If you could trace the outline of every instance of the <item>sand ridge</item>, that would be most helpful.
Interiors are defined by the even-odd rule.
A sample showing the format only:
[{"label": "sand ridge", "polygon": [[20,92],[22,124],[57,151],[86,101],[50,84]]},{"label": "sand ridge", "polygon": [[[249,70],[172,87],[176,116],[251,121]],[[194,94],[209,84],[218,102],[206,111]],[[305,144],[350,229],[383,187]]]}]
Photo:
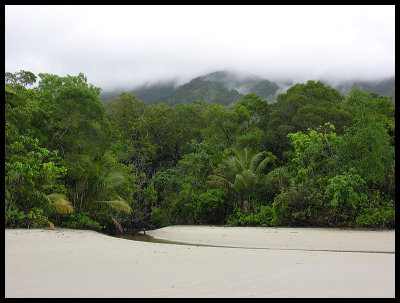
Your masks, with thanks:
[{"label": "sand ridge", "polygon": [[187,243],[208,245],[250,248],[289,249],[300,250],[308,250],[370,252],[395,253],[395,234],[394,230],[357,230],[333,228],[291,228],[259,227],[242,227],[214,226],[198,226],[176,225],[154,230],[147,231],[146,234],[158,239],[168,240]]}]

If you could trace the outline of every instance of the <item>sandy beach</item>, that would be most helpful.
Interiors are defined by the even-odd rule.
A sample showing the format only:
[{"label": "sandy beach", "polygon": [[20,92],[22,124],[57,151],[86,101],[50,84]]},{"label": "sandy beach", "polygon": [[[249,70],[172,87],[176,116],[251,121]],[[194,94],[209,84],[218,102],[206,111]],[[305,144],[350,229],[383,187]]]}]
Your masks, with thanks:
[{"label": "sandy beach", "polygon": [[157,238],[196,244],[226,246],[215,247],[152,243],[116,238],[92,231],[74,230],[58,228],[54,231],[45,229],[5,229],[5,297],[73,297],[201,297],[205,298],[222,297],[395,297],[395,231],[368,231],[308,228],[216,227],[212,226],[172,226],[145,233]]}]

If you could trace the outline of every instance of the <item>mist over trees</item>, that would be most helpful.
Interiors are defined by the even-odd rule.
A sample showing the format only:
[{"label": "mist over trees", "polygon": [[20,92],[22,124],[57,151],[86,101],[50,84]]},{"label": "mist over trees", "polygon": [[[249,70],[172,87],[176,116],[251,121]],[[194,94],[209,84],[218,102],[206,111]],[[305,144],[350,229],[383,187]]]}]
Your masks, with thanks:
[{"label": "mist over trees", "polygon": [[[131,93],[136,96],[147,104],[152,104],[162,102],[172,106],[178,103],[189,103],[193,100],[197,100],[207,104],[212,103],[217,103],[225,105],[232,105],[236,103],[247,94],[255,94],[271,103],[276,101],[277,97],[280,93],[285,93],[287,89],[293,86],[296,82],[292,80],[288,79],[284,81],[270,81],[259,76],[249,75],[243,75],[239,73],[230,71],[218,71],[197,77],[183,84],[179,84],[174,80],[148,83],[132,88],[119,89],[112,91],[105,91],[100,94],[100,99],[104,102],[109,99],[115,99],[121,91]],[[350,80],[342,80],[338,81],[328,80],[319,80],[323,83],[337,89],[341,93],[347,95],[351,89],[356,88],[369,92],[376,92],[382,95],[387,96],[394,97],[395,89],[395,79],[393,77],[385,79],[372,81]]]},{"label": "mist over trees", "polygon": [[386,96],[395,97],[395,76],[389,78],[380,80],[372,81],[344,81],[339,83],[335,86],[341,93],[348,94],[352,88],[357,88],[363,90],[367,92],[375,92]]},{"label": "mist over trees", "polygon": [[[5,74],[5,227],[51,227],[88,228],[110,233],[128,229],[150,229],[175,224],[227,224],[237,226],[305,226],[395,228],[395,97],[359,89],[350,89],[346,94],[320,81],[295,83],[273,101],[262,97],[279,92],[278,84],[263,79],[238,79],[226,73],[213,73],[177,87],[171,81],[150,93],[151,85],[142,88],[141,94],[153,98],[151,102],[129,92],[119,92],[117,96],[100,101],[101,89],[89,83],[84,74],[61,76],[43,73],[36,75],[28,71]],[[246,92],[245,88],[259,89],[259,94]],[[389,82],[370,87],[391,87]],[[241,93],[232,87],[241,84]],[[157,98],[165,98],[163,102],[156,102]]]}]

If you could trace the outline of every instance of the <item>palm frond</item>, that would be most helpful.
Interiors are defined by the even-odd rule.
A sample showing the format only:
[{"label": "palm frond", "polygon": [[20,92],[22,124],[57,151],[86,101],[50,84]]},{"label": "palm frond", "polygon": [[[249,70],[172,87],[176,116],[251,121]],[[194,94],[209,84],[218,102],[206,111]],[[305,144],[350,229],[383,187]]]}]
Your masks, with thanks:
[{"label": "palm frond", "polygon": [[245,147],[243,151],[244,157],[243,161],[244,163],[246,168],[249,168],[250,167],[250,163],[252,158],[252,154],[251,150],[249,150],[246,146],[246,149]]},{"label": "palm frond", "polygon": [[122,174],[118,173],[111,173],[106,177],[105,182],[106,184],[113,187],[118,185],[124,182],[125,180],[125,179]]},{"label": "palm frond", "polygon": [[240,174],[236,175],[234,184],[237,189],[241,191],[246,191],[252,188],[254,184],[256,177],[256,176],[253,171],[252,171],[249,169],[246,170],[245,170]]},{"label": "palm frond", "polygon": [[48,222],[49,226],[52,230],[56,230],[56,229],[53,223],[49,221]]},{"label": "palm frond", "polygon": [[74,212],[74,208],[71,203],[65,195],[57,193],[53,193],[48,195],[43,195],[45,199],[49,202],[49,206],[55,213],[60,214],[72,213]]},{"label": "palm frond", "polygon": [[227,180],[225,177],[217,175],[209,175],[206,182],[209,184],[219,187],[224,187],[228,181]]},{"label": "palm frond", "polygon": [[112,218],[111,219],[114,224],[119,230],[122,234],[123,233],[123,229],[121,225],[116,219]]},{"label": "palm frond", "polygon": [[119,200],[98,201],[97,202],[106,204],[107,206],[116,211],[120,211],[124,213],[129,214],[133,211],[132,210],[130,206],[126,201],[119,197],[118,196]]},{"label": "palm frond", "polygon": [[277,168],[276,168],[268,173],[266,180],[268,183],[277,185],[282,190],[285,183],[288,182],[289,178],[289,174],[287,168],[282,166]]},{"label": "palm frond", "polygon": [[245,179],[243,175],[236,175],[234,183],[235,188],[239,190],[243,190],[246,189],[248,184]]},{"label": "palm frond", "polygon": [[234,155],[230,158],[228,158],[232,161],[236,161],[236,165],[238,165],[234,167],[236,168],[240,167],[242,171],[243,170],[246,169],[246,156],[247,148],[246,148],[243,150],[239,150],[235,148],[232,148],[232,151]]},{"label": "palm frond", "polygon": [[94,191],[100,193],[102,193],[106,192],[114,187],[119,185],[124,182],[125,182],[125,179],[122,174],[113,172],[107,175],[92,182],[88,182],[88,186]]},{"label": "palm frond", "polygon": [[218,175],[209,175],[206,181],[206,183],[207,183],[216,187],[228,190],[230,189],[234,189],[234,185],[224,176]]},{"label": "palm frond", "polygon": [[262,160],[255,171],[255,173],[259,175],[260,174],[263,172],[268,164],[274,162],[277,158],[272,153],[268,152],[268,155],[264,158],[266,159]]},{"label": "palm frond", "polygon": [[257,165],[260,161],[264,155],[264,154],[262,151],[251,156],[250,160],[249,158],[249,163],[248,168],[253,171],[257,170],[255,169]]},{"label": "palm frond", "polygon": [[240,161],[240,159],[234,156],[232,157],[231,157],[226,160],[226,164],[228,171],[234,175],[238,173],[244,169],[242,161]]},{"label": "palm frond", "polygon": [[8,174],[6,177],[6,181],[8,178],[8,182],[9,184],[18,183],[21,179],[21,175],[16,171],[12,169]]}]

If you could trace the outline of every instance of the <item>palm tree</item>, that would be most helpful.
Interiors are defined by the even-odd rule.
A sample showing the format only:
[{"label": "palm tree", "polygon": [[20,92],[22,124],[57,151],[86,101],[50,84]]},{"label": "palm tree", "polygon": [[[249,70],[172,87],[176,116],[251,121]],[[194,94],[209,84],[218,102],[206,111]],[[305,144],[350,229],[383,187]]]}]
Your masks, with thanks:
[{"label": "palm tree", "polygon": [[256,152],[245,148],[242,150],[232,149],[233,155],[225,161],[222,171],[222,173],[211,175],[208,178],[208,183],[218,187],[223,188],[231,195],[233,195],[236,201],[236,207],[239,207],[242,202],[242,206],[248,204],[248,202],[251,198],[259,179],[264,173],[267,165],[275,161],[276,157],[270,152]]},{"label": "palm tree", "polygon": [[115,188],[119,185],[125,182],[125,178],[121,173],[115,172],[101,172],[97,179],[87,180],[83,179],[77,185],[75,190],[70,194],[81,198],[78,200],[79,204],[78,212],[85,208],[90,208],[94,205],[103,205],[113,212],[105,211],[94,212],[97,214],[105,216],[112,221],[115,226],[123,233],[122,227],[116,218],[121,214],[130,214],[132,211],[131,206],[123,199],[119,197]]},{"label": "palm tree", "polygon": [[102,213],[111,219],[113,223],[119,230],[122,234],[123,229],[120,223],[115,218],[120,212],[126,214],[130,214],[132,211],[131,206],[123,199],[117,195],[118,199],[112,198],[110,199],[111,196],[115,196],[116,195],[115,191],[113,194],[113,188],[122,183],[125,182],[125,178],[119,173],[112,172],[108,174],[105,178],[99,180],[94,184],[93,188],[96,193],[98,198],[102,197],[107,199],[101,200],[95,200],[96,204],[97,203],[103,204],[107,206],[112,210],[117,212],[115,216],[110,214]]}]

